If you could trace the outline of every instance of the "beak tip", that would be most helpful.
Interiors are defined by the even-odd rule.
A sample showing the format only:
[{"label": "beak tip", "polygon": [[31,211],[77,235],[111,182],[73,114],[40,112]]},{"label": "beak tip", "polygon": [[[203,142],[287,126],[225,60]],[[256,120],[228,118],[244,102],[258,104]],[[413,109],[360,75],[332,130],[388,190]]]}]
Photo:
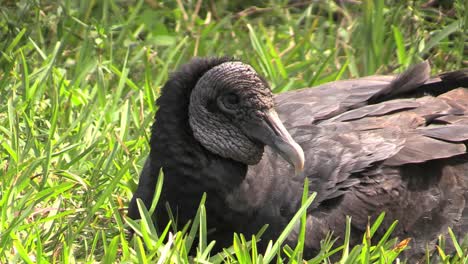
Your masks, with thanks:
[{"label": "beak tip", "polygon": [[295,167],[295,170],[296,174],[299,174],[304,171],[304,166],[302,165],[303,166],[299,166]]},{"label": "beak tip", "polygon": [[301,173],[304,169],[305,159],[304,153],[301,147],[297,144],[297,148],[296,148],[298,156],[295,163],[294,162],[295,174],[297,175]]}]

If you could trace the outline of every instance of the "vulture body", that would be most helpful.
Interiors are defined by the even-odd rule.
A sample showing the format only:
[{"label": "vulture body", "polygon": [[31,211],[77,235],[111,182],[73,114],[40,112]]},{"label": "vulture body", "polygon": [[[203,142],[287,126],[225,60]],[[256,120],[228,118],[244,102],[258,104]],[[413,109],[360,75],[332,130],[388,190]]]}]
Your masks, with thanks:
[{"label": "vulture body", "polygon": [[[158,225],[164,227],[168,221],[165,204],[169,204],[180,226],[195,216],[201,196],[207,192],[206,208],[209,228],[213,229],[208,238],[216,240],[218,249],[231,245],[233,231],[249,235],[255,233],[265,224],[270,224],[262,239],[263,246],[278,236],[300,206],[304,179],[308,178],[310,191],[318,194],[308,211],[305,256],[312,257],[320,248],[320,241],[331,230],[337,238],[343,238],[346,215],[352,216],[352,244],[359,243],[369,221],[385,211],[386,217],[376,236],[381,236],[395,219],[400,221],[392,235],[402,239],[411,238],[410,249],[405,251],[410,260],[415,260],[423,256],[427,245],[432,249],[440,234],[445,234],[450,226],[460,239],[468,233],[468,156],[466,146],[468,139],[468,88],[468,70],[463,70],[446,73],[430,79],[430,67],[426,61],[397,76],[375,76],[329,83],[318,87],[287,92],[273,96],[266,81],[247,64],[227,58],[196,58],[174,73],[162,89],[151,137],[151,151],[141,174],[138,187],[129,206],[129,217],[140,218],[135,200],[140,197],[148,208],[151,204],[159,170],[163,170],[165,176],[162,193],[155,213]],[[294,245],[299,230],[294,230],[286,242]]]}]

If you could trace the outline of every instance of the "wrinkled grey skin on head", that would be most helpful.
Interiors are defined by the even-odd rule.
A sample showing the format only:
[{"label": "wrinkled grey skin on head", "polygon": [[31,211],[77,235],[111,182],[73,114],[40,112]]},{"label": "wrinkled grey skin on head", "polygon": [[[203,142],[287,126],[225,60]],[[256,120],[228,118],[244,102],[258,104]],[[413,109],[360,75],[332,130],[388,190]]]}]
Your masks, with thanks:
[{"label": "wrinkled grey skin on head", "polygon": [[[259,162],[263,154],[264,148],[264,144],[258,142],[254,142],[248,138],[242,128],[245,122],[254,119],[260,119],[263,115],[263,111],[273,108],[273,98],[270,90],[266,83],[263,82],[252,67],[240,62],[227,62],[217,66],[210,70],[202,76],[195,87],[192,91],[189,108],[189,121],[195,137],[206,149],[223,157],[230,158],[243,163],[251,165]],[[236,93],[240,98],[239,108],[232,109],[232,115],[227,115],[222,111],[209,111],[209,105],[217,104],[218,97],[227,93]]]}]

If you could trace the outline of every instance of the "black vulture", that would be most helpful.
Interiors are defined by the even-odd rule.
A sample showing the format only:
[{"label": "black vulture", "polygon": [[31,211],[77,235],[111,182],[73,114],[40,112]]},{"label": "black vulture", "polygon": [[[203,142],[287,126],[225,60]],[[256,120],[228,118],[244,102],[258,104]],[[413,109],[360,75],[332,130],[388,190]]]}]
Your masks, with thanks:
[{"label": "black vulture", "polygon": [[[300,206],[304,179],[309,178],[309,191],[319,193],[308,211],[305,256],[310,257],[319,250],[320,241],[331,230],[336,237],[344,238],[346,215],[352,216],[352,245],[360,242],[369,220],[386,211],[386,218],[376,235],[380,237],[395,219],[400,221],[393,235],[402,239],[412,238],[407,255],[414,259],[424,254],[426,246],[433,247],[439,234],[446,234],[449,226],[460,236],[468,234],[468,157],[466,145],[468,141],[468,90],[460,87],[468,87],[468,69],[451,72],[430,79],[430,65],[425,61],[397,76],[375,76],[332,82],[313,88],[296,90],[273,95],[267,82],[250,66],[238,60],[223,57],[219,58],[195,58],[171,75],[161,91],[150,141],[151,150],[140,176],[138,187],[130,203],[128,214],[133,219],[140,218],[135,200],[140,197],[148,208],[151,204],[159,171],[163,170],[165,176],[162,193],[155,213],[158,225],[165,226],[168,221],[166,202],[181,225],[194,217],[203,193],[207,194],[206,210],[209,228],[214,228],[208,238],[216,240],[217,250],[230,245],[234,232],[253,234],[266,224],[270,224],[261,242],[261,247],[278,236]],[[286,242],[293,245],[299,230],[293,230]]]}]

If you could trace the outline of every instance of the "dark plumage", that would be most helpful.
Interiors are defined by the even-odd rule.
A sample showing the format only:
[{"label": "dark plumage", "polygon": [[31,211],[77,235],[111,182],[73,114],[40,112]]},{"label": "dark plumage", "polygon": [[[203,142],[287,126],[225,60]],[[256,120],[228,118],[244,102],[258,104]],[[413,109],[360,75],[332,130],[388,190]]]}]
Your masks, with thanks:
[{"label": "dark plumage", "polygon": [[[209,228],[216,228],[209,238],[216,240],[218,248],[228,246],[232,241],[232,232],[255,233],[266,223],[269,227],[262,241],[264,246],[270,239],[275,239],[300,206],[304,178],[308,177],[311,190],[319,194],[308,211],[305,255],[310,258],[320,248],[320,240],[332,229],[337,237],[343,237],[346,215],[352,216],[353,243],[359,242],[370,217],[374,218],[384,210],[388,214],[377,236],[382,235],[393,220],[398,219],[399,223],[393,234],[401,238],[412,238],[408,256],[414,259],[422,255],[427,244],[434,245],[439,234],[445,234],[449,226],[462,238],[468,231],[468,156],[466,149],[468,138],[468,90],[460,87],[468,87],[468,70],[447,73],[435,78],[429,78],[430,70],[427,62],[419,64],[398,77],[378,76],[328,83],[315,88],[287,92],[273,96],[266,81],[257,74],[250,66],[228,58],[193,59],[171,76],[157,101],[159,108],[152,130],[151,151],[141,174],[139,184],[130,205],[128,214],[132,218],[139,218],[135,199],[140,197],[149,208],[152,199],[159,169],[164,169],[165,182],[156,213],[158,225],[164,226],[167,222],[165,203],[169,203],[180,225],[194,216],[202,194],[206,192],[208,196],[206,204]],[[289,236],[287,243],[294,244],[298,229]]]}]

